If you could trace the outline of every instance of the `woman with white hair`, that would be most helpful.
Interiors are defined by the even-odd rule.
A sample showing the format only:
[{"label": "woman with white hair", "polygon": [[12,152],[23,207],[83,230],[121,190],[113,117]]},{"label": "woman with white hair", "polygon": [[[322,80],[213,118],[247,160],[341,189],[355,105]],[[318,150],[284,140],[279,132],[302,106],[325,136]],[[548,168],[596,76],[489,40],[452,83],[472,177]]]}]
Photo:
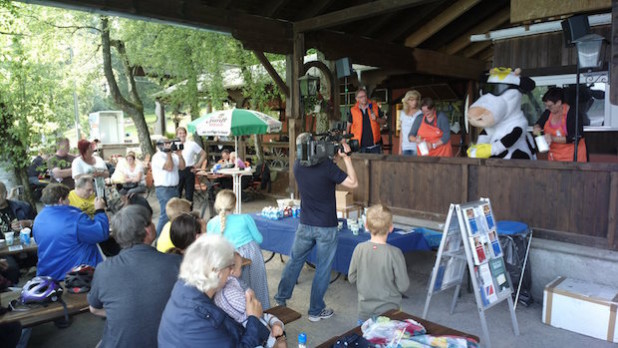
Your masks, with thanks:
[{"label": "woman with white hair", "polygon": [[268,328],[261,323],[259,319],[263,313],[261,304],[250,290],[246,292],[246,308],[247,318],[246,327],[238,323],[221,309],[215,305],[213,298],[216,292],[223,288],[234,266],[234,247],[220,235],[207,235],[199,238],[186,250],[180,269],[179,279],[175,285],[162,316],[158,333],[158,341],[159,347],[256,347],[264,344],[270,333]]},{"label": "woman with white hair", "polygon": [[240,278],[245,285],[254,291],[256,296],[265,309],[270,309],[270,304],[267,277],[263,256],[259,245],[262,241],[263,237],[257,228],[255,222],[251,216],[246,214],[232,214],[236,205],[236,197],[233,191],[229,190],[221,190],[217,195],[215,200],[214,207],[218,214],[207,223],[207,234],[218,234],[223,236],[232,243],[234,247],[242,257],[251,259],[252,263],[244,267]]}]

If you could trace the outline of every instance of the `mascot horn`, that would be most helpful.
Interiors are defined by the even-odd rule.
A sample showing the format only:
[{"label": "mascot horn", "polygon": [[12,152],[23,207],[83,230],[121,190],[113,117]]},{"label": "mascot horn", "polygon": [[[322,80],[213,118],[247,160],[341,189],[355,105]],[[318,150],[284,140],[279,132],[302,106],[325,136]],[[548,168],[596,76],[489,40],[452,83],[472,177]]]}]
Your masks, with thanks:
[{"label": "mascot horn", "polygon": [[468,150],[468,156],[472,158],[536,159],[534,142],[527,130],[528,122],[521,110],[521,101],[522,93],[532,91],[535,87],[535,82],[527,77],[521,77],[519,68],[514,71],[509,68],[492,68],[486,84],[481,91],[481,97],[470,106],[467,115],[467,120],[472,125],[483,129],[478,138],[476,145],[472,145]]}]

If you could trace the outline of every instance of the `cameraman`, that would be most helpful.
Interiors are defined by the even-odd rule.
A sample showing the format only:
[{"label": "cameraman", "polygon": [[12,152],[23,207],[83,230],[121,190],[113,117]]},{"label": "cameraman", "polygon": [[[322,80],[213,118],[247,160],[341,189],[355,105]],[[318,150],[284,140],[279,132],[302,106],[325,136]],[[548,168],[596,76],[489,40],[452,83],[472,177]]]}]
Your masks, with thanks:
[{"label": "cameraman", "polygon": [[351,108],[348,117],[347,133],[353,133],[353,139],[359,140],[360,146],[360,153],[382,153],[382,142],[380,130],[381,126],[387,122],[381,110],[375,102],[369,100],[366,89],[361,88],[356,91],[356,99],[357,103]]},{"label": "cameraman", "polygon": [[[314,245],[317,245],[317,264],[310,297],[309,320],[314,322],[331,317],[335,312],[331,309],[326,307],[323,298],[329,284],[331,268],[337,247],[337,224],[335,189],[338,184],[351,189],[358,187],[357,177],[351,160],[346,153],[350,153],[350,148],[347,143],[341,142],[343,150],[339,150],[338,156],[343,159],[347,172],[342,171],[334,162],[328,158],[314,165],[308,166],[301,165],[299,156],[294,165],[294,173],[301,198],[301,211],[300,222],[291,251],[291,256],[283,271],[275,299],[279,305],[284,305],[291,296],[301,270]],[[301,133],[296,140],[297,148],[308,145],[312,140],[312,135],[308,133]]]},{"label": "cameraman", "polygon": [[166,213],[165,207],[168,201],[174,197],[178,197],[179,171],[185,169],[185,163],[181,150],[176,147],[172,150],[173,141],[168,139],[160,139],[157,143],[157,152],[152,156],[151,163],[152,173],[155,187],[156,195],[160,205],[160,214],[157,226],[157,238],[160,233],[164,225],[169,221]]}]

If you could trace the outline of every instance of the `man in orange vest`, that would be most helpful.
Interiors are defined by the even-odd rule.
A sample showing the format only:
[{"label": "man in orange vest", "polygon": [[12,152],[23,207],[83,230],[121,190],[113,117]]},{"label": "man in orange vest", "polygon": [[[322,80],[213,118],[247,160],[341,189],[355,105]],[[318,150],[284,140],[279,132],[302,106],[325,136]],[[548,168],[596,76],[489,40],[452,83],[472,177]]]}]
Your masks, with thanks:
[{"label": "man in orange vest", "polygon": [[361,153],[382,153],[381,143],[380,126],[386,123],[386,119],[377,104],[368,99],[367,92],[364,88],[359,88],[356,93],[356,99],[357,103],[351,108],[348,116],[347,133],[353,134],[353,138],[359,141]]}]

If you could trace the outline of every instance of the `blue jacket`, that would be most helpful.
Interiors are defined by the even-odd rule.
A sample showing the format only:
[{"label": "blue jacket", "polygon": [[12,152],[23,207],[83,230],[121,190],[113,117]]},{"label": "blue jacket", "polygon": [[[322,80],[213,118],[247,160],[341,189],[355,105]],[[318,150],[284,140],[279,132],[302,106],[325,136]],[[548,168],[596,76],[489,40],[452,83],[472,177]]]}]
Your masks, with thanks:
[{"label": "blue jacket", "polygon": [[66,205],[45,206],[34,221],[33,230],[33,235],[38,245],[38,254],[37,275],[50,276],[57,280],[64,280],[65,275],[72,267],[82,264],[95,266],[103,260],[95,243],[107,240],[109,236],[109,221],[104,211],[100,210],[96,211],[92,220],[78,208]]},{"label": "blue jacket", "polygon": [[158,347],[218,347],[222,348],[229,347],[255,347],[264,344],[270,333],[269,329],[265,326],[254,316],[249,316],[245,328],[235,321],[215,304],[213,300],[193,286],[188,286],[183,280],[178,280],[175,285],[162,316],[158,334]]}]

